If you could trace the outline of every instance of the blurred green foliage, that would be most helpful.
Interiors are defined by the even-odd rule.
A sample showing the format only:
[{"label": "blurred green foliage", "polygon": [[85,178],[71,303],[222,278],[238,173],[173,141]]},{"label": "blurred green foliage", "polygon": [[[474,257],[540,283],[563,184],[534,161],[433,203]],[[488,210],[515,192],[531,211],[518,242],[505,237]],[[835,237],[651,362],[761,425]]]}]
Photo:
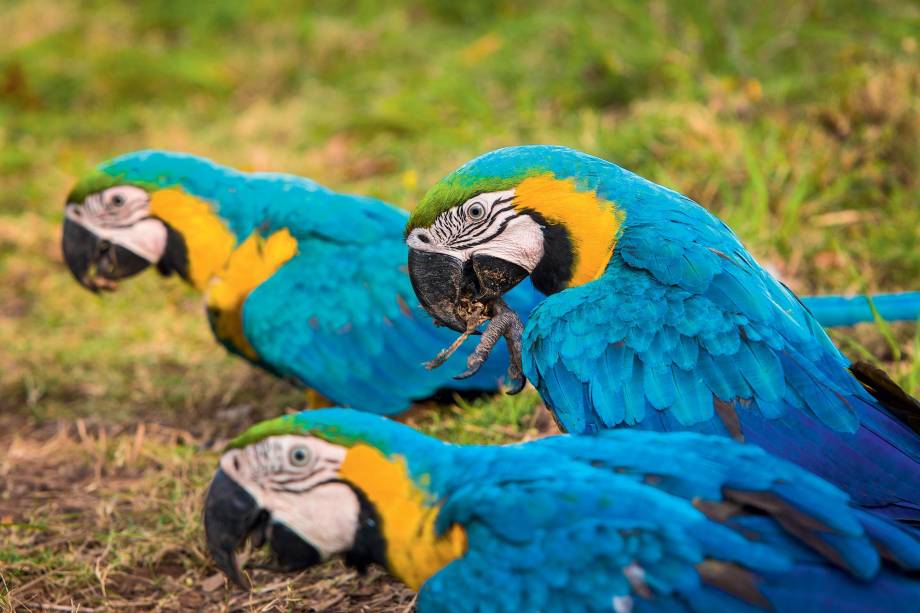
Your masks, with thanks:
[{"label": "blurred green foliage", "polygon": [[[59,259],[57,237],[63,198],[75,177],[102,160],[129,150],[150,147],[186,150],[246,169],[270,169],[307,175],[338,190],[370,193],[410,209],[432,182],[462,162],[495,147],[532,142],[565,144],[605,157],[690,195],[719,213],[757,254],[799,291],[855,291],[917,287],[920,270],[920,49],[920,6],[910,1],[784,1],[752,7],[736,2],[685,3],[677,1],[423,2],[379,4],[373,1],[208,3],[92,0],[9,0],[0,7],[0,330],[0,404],[42,419],[61,414],[146,415],[150,409],[168,413],[266,397],[289,403],[300,396],[226,357],[210,340],[197,297],[179,283],[145,275],[104,299],[90,296],[71,282]],[[228,374],[235,381],[255,377],[252,385],[227,386]]]}]

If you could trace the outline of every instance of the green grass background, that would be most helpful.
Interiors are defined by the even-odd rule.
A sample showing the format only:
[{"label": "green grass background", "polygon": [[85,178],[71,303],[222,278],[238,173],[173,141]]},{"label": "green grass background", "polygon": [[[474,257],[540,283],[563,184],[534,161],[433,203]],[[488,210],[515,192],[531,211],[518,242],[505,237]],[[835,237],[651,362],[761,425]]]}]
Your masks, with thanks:
[{"label": "green grass background", "polygon": [[[248,170],[274,170],[303,174],[342,191],[368,193],[410,209],[432,183],[464,161],[495,147],[525,143],[559,143],[597,154],[695,198],[728,221],[758,258],[801,292],[920,289],[920,7],[909,0],[852,1],[708,2],[521,1],[380,3],[371,1],[210,3],[91,0],[8,0],[0,5],[0,415],[7,437],[26,434],[61,419],[83,418],[103,427],[149,422],[206,425],[223,408],[253,403],[266,416],[300,400],[300,394],[227,356],[210,338],[200,297],[178,281],[147,273],[108,297],[91,296],[72,281],[59,256],[59,229],[64,197],[76,177],[107,157],[147,146],[188,151]],[[456,441],[505,440],[522,432],[537,400],[532,396],[455,405],[418,419],[427,430]],[[855,354],[872,354],[915,392],[920,384],[920,343],[912,326],[836,335]],[[82,559],[26,538],[19,547],[0,548],[20,581],[54,574],[55,563],[84,570]],[[194,462],[180,444],[155,452],[172,454],[168,467]],[[142,549],[110,563],[130,569],[148,554]],[[187,487],[200,486],[214,457],[208,455]],[[102,447],[105,467],[114,459],[114,438]],[[121,539],[125,528],[116,518],[106,534]],[[88,600],[110,598],[98,587],[86,587]],[[178,530],[167,520],[173,534],[195,533],[193,522]],[[168,489],[177,482],[160,474],[157,483]],[[186,567],[206,564],[192,555]]]}]

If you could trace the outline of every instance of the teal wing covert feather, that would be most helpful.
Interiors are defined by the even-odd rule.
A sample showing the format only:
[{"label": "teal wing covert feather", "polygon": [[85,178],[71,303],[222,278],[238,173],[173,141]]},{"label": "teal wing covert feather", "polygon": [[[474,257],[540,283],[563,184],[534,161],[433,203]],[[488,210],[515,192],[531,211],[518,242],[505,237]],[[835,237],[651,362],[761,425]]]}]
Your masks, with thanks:
[{"label": "teal wing covert feather", "polygon": [[[386,251],[391,245],[329,245],[314,241],[301,243],[298,254],[249,295],[243,307],[244,333],[263,361],[279,374],[354,408],[390,413],[403,410],[415,399],[430,396],[440,387],[452,383],[445,374],[424,370],[423,361],[450,342],[442,330],[437,330],[423,314],[409,306],[416,301],[398,266],[384,267],[379,262],[390,259]],[[501,370],[494,370],[494,386],[501,375]],[[462,370],[462,359],[454,367]]]},{"label": "teal wing covert feather", "polygon": [[[437,521],[441,530],[456,522],[466,528],[468,552],[426,582],[418,598],[420,611],[614,610],[816,610],[823,606],[855,611],[870,606],[897,606],[916,598],[920,585],[894,569],[920,569],[920,546],[915,537],[892,524],[851,506],[846,495],[819,479],[752,446],[685,433],[669,434],[626,431],[579,437],[555,437],[500,450],[474,448],[454,460],[464,484],[447,491]],[[883,567],[882,552],[894,565]]]}]

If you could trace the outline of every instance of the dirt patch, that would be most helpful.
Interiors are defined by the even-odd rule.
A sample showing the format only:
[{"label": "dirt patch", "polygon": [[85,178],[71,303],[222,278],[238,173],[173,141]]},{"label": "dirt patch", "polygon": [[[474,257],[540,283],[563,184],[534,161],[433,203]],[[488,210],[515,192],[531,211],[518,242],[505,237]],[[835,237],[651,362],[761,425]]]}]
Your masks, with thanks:
[{"label": "dirt patch", "polygon": [[200,524],[202,497],[218,457],[212,441],[181,430],[150,423],[118,428],[77,422],[31,429],[6,417],[0,447],[7,450],[0,460],[0,591],[6,590],[7,606],[17,611],[189,610],[224,611],[411,611],[415,594],[376,568],[362,576],[336,561],[300,574],[282,575],[258,570],[251,572],[255,589],[249,594],[227,585],[207,556]]}]

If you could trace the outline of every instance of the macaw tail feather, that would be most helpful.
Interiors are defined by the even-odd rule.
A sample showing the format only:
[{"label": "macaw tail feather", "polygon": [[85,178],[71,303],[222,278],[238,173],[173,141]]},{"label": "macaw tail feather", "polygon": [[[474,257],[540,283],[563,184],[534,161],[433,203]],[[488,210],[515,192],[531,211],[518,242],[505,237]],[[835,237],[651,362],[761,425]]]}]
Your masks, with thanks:
[{"label": "macaw tail feather", "polygon": [[850,371],[866,390],[871,394],[896,417],[920,435],[920,401],[912,397],[896,383],[883,371],[868,363],[859,361],[854,363],[850,367]]},{"label": "macaw tail feather", "polygon": [[825,327],[847,326],[859,323],[872,322],[876,319],[871,306],[874,306],[879,315],[887,321],[916,321],[920,316],[920,292],[904,292],[900,293],[881,294],[866,296],[807,296],[801,298],[802,303],[809,309],[817,320]]}]

